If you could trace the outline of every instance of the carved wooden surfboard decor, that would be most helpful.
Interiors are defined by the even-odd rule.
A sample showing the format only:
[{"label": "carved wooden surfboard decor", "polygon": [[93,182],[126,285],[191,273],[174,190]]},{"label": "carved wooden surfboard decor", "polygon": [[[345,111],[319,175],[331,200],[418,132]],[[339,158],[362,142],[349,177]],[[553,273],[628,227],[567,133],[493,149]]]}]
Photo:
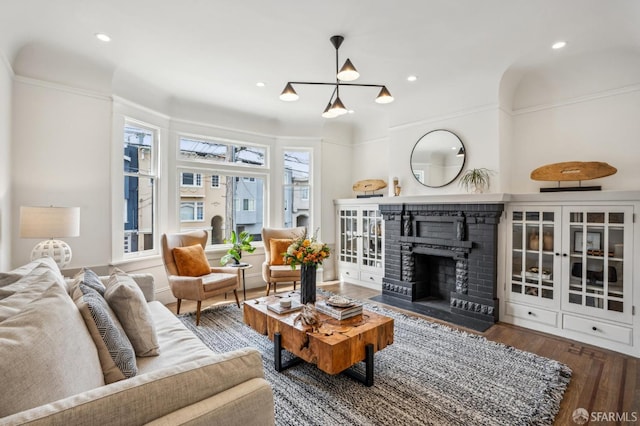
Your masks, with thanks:
[{"label": "carved wooden surfboard decor", "polygon": [[596,179],[612,175],[618,172],[616,168],[604,162],[585,162],[573,161],[571,162],[564,162],[551,164],[542,166],[536,169],[531,172],[531,179],[539,181],[580,181]]},{"label": "carved wooden surfboard decor", "polygon": [[367,192],[382,189],[387,187],[387,183],[385,181],[378,179],[369,179],[363,180],[357,182],[353,184],[353,190],[357,192]]}]

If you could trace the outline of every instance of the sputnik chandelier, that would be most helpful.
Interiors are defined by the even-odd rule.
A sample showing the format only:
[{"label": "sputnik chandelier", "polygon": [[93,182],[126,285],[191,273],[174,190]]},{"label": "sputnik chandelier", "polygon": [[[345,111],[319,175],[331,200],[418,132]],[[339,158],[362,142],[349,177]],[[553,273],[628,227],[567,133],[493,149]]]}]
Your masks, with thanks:
[{"label": "sputnik chandelier", "polygon": [[322,85],[335,86],[329,101],[322,115],[325,118],[334,118],[347,113],[348,111],[340,98],[340,86],[347,86],[370,87],[377,87],[381,89],[375,100],[376,103],[384,104],[392,102],[394,99],[384,85],[372,84],[344,83],[357,80],[360,75],[349,59],[346,60],[342,68],[338,69],[339,63],[339,49],[345,37],[338,35],[333,35],[330,40],[336,51],[336,78],[335,82],[328,83],[322,82],[302,82],[292,81],[288,82],[280,95],[280,99],[284,101],[296,101],[299,97],[294,89],[293,85]]}]

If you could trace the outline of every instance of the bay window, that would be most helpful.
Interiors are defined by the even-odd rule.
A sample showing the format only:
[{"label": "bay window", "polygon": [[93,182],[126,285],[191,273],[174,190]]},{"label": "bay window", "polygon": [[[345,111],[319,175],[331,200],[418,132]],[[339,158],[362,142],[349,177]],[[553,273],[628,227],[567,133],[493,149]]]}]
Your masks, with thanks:
[{"label": "bay window", "polygon": [[265,167],[267,151],[266,147],[225,141],[214,141],[203,138],[180,136],[179,141],[179,164],[180,168],[179,197],[181,230],[186,231],[190,229],[206,229],[210,231],[210,244],[222,244],[229,237],[232,230],[238,233],[244,230],[253,235],[255,241],[261,240],[261,231],[264,224],[265,194],[266,177],[268,173]]}]

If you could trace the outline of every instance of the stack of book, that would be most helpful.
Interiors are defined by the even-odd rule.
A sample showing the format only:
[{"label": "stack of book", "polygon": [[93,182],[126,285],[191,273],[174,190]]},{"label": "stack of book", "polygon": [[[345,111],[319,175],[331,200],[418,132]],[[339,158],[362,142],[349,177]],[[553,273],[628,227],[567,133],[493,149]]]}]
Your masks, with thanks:
[{"label": "stack of book", "polygon": [[323,300],[318,300],[315,305],[317,311],[324,314],[329,316],[338,320],[342,320],[358,315],[362,314],[363,310],[363,304],[354,302],[345,307],[341,307],[333,306],[328,304]]},{"label": "stack of book", "polygon": [[301,309],[302,305],[299,301],[291,300],[291,306],[287,307],[284,307],[279,304],[279,302],[270,304],[266,305],[268,309],[279,314],[284,314],[296,311]]}]

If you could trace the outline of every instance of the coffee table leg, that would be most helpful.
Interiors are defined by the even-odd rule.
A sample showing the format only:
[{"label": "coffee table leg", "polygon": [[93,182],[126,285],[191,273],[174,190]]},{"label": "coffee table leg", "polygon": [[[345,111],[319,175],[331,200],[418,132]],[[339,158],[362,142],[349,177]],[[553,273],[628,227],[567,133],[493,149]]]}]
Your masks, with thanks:
[{"label": "coffee table leg", "polygon": [[363,375],[351,369],[345,370],[344,373],[348,376],[365,384],[365,386],[369,387],[373,386],[374,382],[374,344],[367,344],[365,347],[365,374]]},{"label": "coffee table leg", "polygon": [[282,363],[282,359],[281,357],[283,348],[281,342],[281,333],[277,332],[274,335],[274,366],[276,371],[280,372],[284,370],[300,363],[302,359],[298,357],[294,357],[286,363]]}]

